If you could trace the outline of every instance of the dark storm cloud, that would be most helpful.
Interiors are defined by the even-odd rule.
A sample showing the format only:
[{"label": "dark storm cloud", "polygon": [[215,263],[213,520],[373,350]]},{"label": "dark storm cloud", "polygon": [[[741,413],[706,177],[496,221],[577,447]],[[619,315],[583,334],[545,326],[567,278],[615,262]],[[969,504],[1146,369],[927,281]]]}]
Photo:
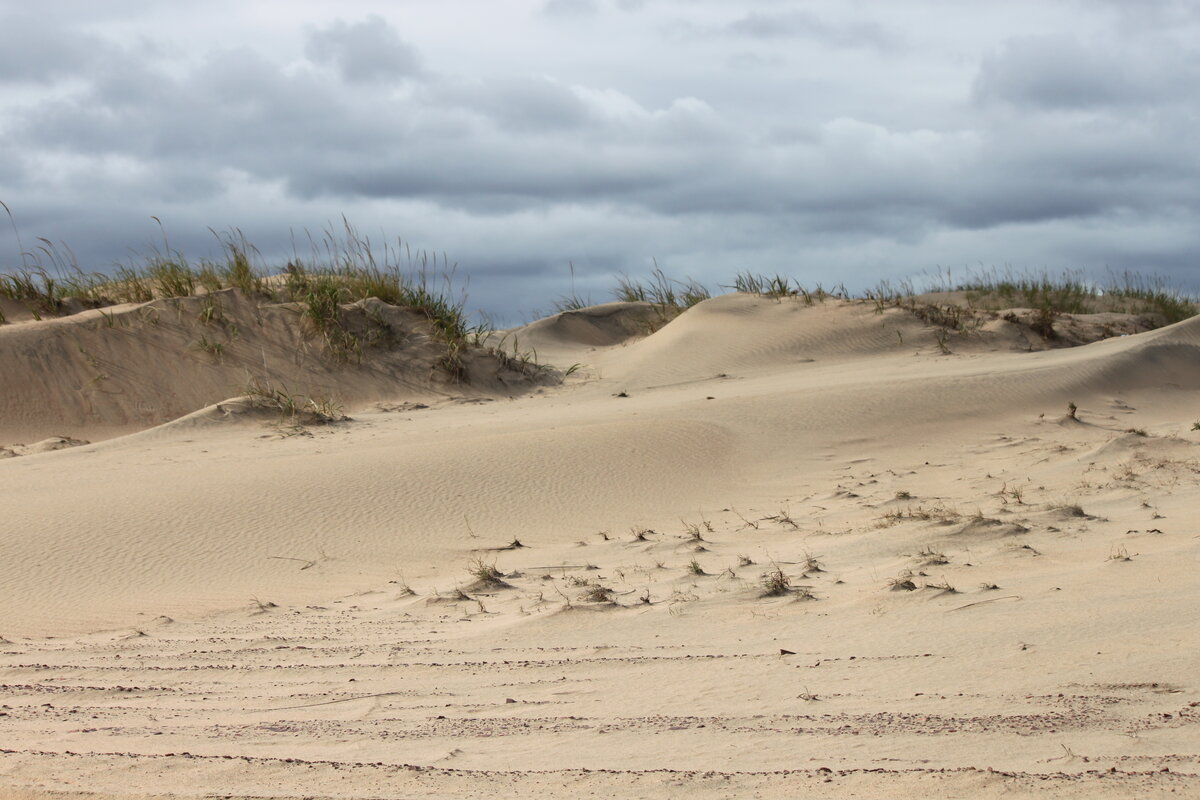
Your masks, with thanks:
[{"label": "dark storm cloud", "polygon": [[381,17],[372,14],[363,21],[351,24],[340,20],[324,28],[312,32],[305,47],[305,55],[314,63],[334,65],[346,82],[387,81],[413,76],[419,73],[419,60],[415,49],[401,39],[397,31]]},{"label": "dark storm cloud", "polygon": [[[1040,20],[983,45],[957,43],[956,30],[913,26],[901,19],[856,19],[836,3],[763,2],[730,10],[724,3],[576,3],[531,4],[527,17],[490,19],[500,56],[463,71],[420,32],[378,15],[296,23],[294,38],[272,50],[238,36],[180,56],[168,41],[154,48],[83,25],[26,30],[8,44],[67,42],[59,60],[17,64],[0,47],[0,74],[10,82],[0,101],[0,194],[34,235],[66,236],[86,260],[110,261],[157,234],[149,214],[168,220],[172,242],[201,255],[214,245],[205,227],[242,226],[265,251],[289,253],[289,227],[319,227],[341,215],[418,239],[469,264],[483,303],[503,300],[505,285],[532,296],[566,275],[566,262],[575,261],[580,286],[600,296],[617,271],[641,272],[652,254],[673,270],[717,283],[738,268],[789,270],[794,264],[818,264],[847,279],[857,271],[909,271],[938,263],[1058,259],[1063,266],[1156,264],[1180,271],[1198,253],[1190,222],[1200,211],[1200,159],[1192,139],[1200,120],[1192,92],[1198,60],[1170,34],[1149,27],[1122,50],[1097,15],[1093,30],[1039,32]],[[683,17],[693,27],[687,41],[660,33]],[[932,56],[914,42],[923,36],[952,51]],[[520,69],[507,64],[525,51],[536,55]],[[0,264],[9,261],[7,240],[0,239]]]}]

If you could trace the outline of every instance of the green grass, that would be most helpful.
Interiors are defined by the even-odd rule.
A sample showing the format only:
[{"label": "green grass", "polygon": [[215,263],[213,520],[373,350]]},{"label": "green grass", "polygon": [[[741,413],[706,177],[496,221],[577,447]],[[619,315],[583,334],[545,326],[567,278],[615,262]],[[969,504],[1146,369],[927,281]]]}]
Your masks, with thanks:
[{"label": "green grass", "polygon": [[636,279],[624,274],[620,277],[614,294],[617,300],[627,302],[649,302],[665,320],[711,297],[711,293],[705,286],[690,278],[680,280],[669,277],[654,261],[655,267],[647,279]]},{"label": "green grass", "polygon": [[726,287],[738,292],[778,299],[789,297],[800,297],[806,305],[811,305],[815,302],[824,302],[828,299],[851,299],[851,295],[844,285],[840,284],[831,290],[827,290],[819,283],[811,290],[790,276],[779,273],[771,275],[743,271],[736,274],[733,284]]},{"label": "green grass", "polygon": [[593,305],[590,298],[583,298],[576,292],[575,285],[575,271],[573,262],[569,262],[570,273],[571,277],[571,290],[570,294],[562,297],[553,304],[556,312],[572,311],[581,309]]},{"label": "green grass", "polygon": [[[39,238],[37,247],[21,253],[21,267],[0,272],[0,294],[25,306],[36,320],[59,314],[67,298],[77,298],[87,307],[101,308],[122,303],[145,303],[155,299],[206,296],[199,318],[206,324],[220,318],[220,306],[208,297],[217,292],[232,288],[247,296],[275,303],[295,303],[305,329],[324,343],[326,351],[335,361],[359,361],[364,346],[371,346],[347,330],[343,306],[370,297],[417,312],[427,319],[435,335],[448,346],[444,365],[457,377],[463,376],[462,355],[472,334],[477,345],[481,329],[470,326],[464,312],[465,296],[453,288],[454,267],[445,259],[399,245],[378,247],[345,222],[342,231],[327,230],[319,241],[310,238],[310,255],[308,259],[295,258],[279,271],[256,265],[261,256],[238,229],[225,233],[213,232],[222,253],[221,259],[192,262],[164,238],[162,247],[153,249],[142,262],[119,265],[111,275],[81,271],[69,250]],[[283,273],[277,280],[268,277],[273,273]]]},{"label": "green grass", "polygon": [[199,349],[212,355],[218,362],[224,354],[225,350],[225,346],[223,343],[211,340],[206,336],[201,336],[196,345]]},{"label": "green grass", "polygon": [[554,304],[555,312],[573,311],[582,309],[593,305],[590,300],[581,297],[575,294],[560,297]]},{"label": "green grass", "polygon": [[1126,271],[1120,274],[1111,274],[1104,283],[1089,282],[1079,271],[1067,271],[1057,274],[989,270],[971,273],[963,280],[954,280],[949,273],[941,273],[928,288],[932,291],[963,291],[969,303],[978,308],[995,309],[1022,307],[1038,310],[1048,323],[1059,314],[1084,314],[1105,311],[1134,314],[1159,314],[1169,325],[1198,314],[1196,299],[1169,287],[1163,278]]},{"label": "green grass", "polygon": [[[139,261],[120,265],[110,274],[82,270],[69,247],[40,237],[26,250],[13,223],[20,251],[20,265],[0,272],[0,294],[24,306],[35,320],[60,314],[70,297],[91,308],[168,298],[203,296],[230,289],[260,301],[294,304],[306,332],[323,343],[325,352],[336,362],[359,362],[365,350],[389,341],[375,329],[359,336],[348,330],[346,306],[370,297],[421,314],[447,349],[439,364],[455,380],[466,379],[469,350],[485,345],[492,328],[486,323],[471,325],[465,313],[465,294],[454,286],[455,267],[446,257],[411,249],[406,244],[373,243],[343,218],[341,228],[327,228],[318,237],[308,236],[308,253],[294,255],[284,266],[271,268],[239,229],[212,233],[218,245],[218,257],[193,261],[169,243],[164,228],[162,242]],[[726,289],[781,300],[792,298],[808,305],[834,300],[872,303],[877,313],[901,307],[937,329],[937,345],[948,354],[950,335],[971,336],[985,320],[976,312],[1028,307],[1036,313],[1024,323],[1046,339],[1059,338],[1054,324],[1060,315],[1105,311],[1153,315],[1167,325],[1198,314],[1197,300],[1167,286],[1161,278],[1126,272],[1100,283],[1088,281],[1079,272],[1025,273],[992,270],[972,272],[959,280],[941,271],[923,290],[964,292],[967,304],[931,302],[921,299],[912,281],[883,282],[854,296],[842,284],[828,291],[820,283],[808,288],[790,275],[740,271]],[[620,276],[614,294],[618,300],[650,303],[657,315],[650,332],[713,295],[701,282],[670,277],[657,263],[646,278]],[[513,341],[490,348],[508,368],[533,376],[544,371],[534,351],[522,352]],[[572,263],[572,291],[555,304],[559,311],[585,308],[592,300],[575,293]],[[220,307],[210,301],[200,312],[203,323],[220,319]]]}]

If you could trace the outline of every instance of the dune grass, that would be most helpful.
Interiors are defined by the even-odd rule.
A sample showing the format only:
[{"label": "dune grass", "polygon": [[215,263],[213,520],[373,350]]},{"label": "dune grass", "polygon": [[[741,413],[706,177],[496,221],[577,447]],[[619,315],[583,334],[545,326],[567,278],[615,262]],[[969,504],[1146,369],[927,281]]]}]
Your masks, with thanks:
[{"label": "dune grass", "polygon": [[779,273],[771,275],[746,271],[736,273],[733,284],[726,286],[737,292],[759,295],[772,298],[798,297],[804,301],[805,305],[811,305],[815,302],[823,302],[828,299],[853,299],[844,284],[839,284],[831,290],[827,290],[818,282],[811,290],[792,277]]},{"label": "dune grass", "polygon": [[1028,308],[1051,314],[1084,314],[1108,311],[1119,313],[1161,315],[1169,325],[1198,314],[1197,299],[1169,287],[1162,277],[1128,271],[1118,274],[1110,274],[1105,282],[1089,282],[1079,271],[1064,271],[1058,274],[988,270],[969,273],[964,279],[954,280],[949,272],[941,273],[927,286],[927,291],[962,291],[973,307],[987,309]]},{"label": "dune grass", "polygon": [[[24,249],[15,223],[21,266],[0,271],[0,295],[23,304],[36,319],[61,314],[69,298],[90,308],[167,298],[196,296],[231,289],[268,302],[296,303],[305,325],[326,344],[328,351],[339,359],[360,359],[363,343],[346,330],[342,307],[370,297],[419,312],[428,320],[435,334],[447,343],[446,369],[460,374],[468,341],[479,346],[492,330],[487,324],[472,325],[464,312],[466,295],[454,286],[455,265],[424,250],[415,251],[400,242],[380,245],[363,236],[344,217],[340,229],[328,228],[317,238],[308,236],[309,254],[303,258],[296,254],[281,267],[265,268],[261,254],[239,229],[220,232],[210,229],[219,247],[220,257],[193,261],[171,246],[160,221],[163,239],[138,261],[119,265],[112,274],[82,270],[69,247],[38,236],[33,247]],[[1155,315],[1168,325],[1198,314],[1197,299],[1169,287],[1162,278],[1125,271],[1101,283],[1088,281],[1078,272],[1002,272],[994,269],[974,271],[956,280],[949,271],[940,271],[918,291],[912,280],[885,281],[854,295],[841,284],[827,291],[819,282],[809,289],[791,275],[740,271],[724,289],[777,299],[796,298],[808,306],[832,299],[873,303],[881,314],[886,308],[905,308],[938,329],[968,333],[979,321],[976,311],[1027,308],[1035,312],[1027,324],[1047,338],[1055,338],[1054,321],[1061,314],[1112,312]],[[651,303],[662,325],[713,294],[697,280],[671,278],[656,262],[646,278],[619,276],[613,295],[620,301]],[[591,303],[574,290],[574,267],[571,263],[572,292],[555,303],[558,311],[580,309]],[[930,292],[962,292],[966,306],[959,302],[935,302],[921,296]]]},{"label": "dune grass", "polygon": [[478,344],[480,328],[470,324],[464,311],[465,294],[454,289],[454,270],[447,259],[398,245],[379,248],[345,221],[341,231],[326,230],[320,240],[310,239],[310,257],[295,257],[279,270],[255,265],[262,259],[240,230],[212,232],[220,246],[222,258],[193,261],[169,245],[164,233],[163,246],[154,248],[140,261],[119,265],[112,274],[81,270],[68,247],[39,238],[37,246],[21,254],[21,267],[0,272],[0,295],[25,305],[35,319],[61,314],[70,298],[91,309],[124,303],[144,303],[158,299],[203,296],[231,288],[264,302],[295,303],[304,325],[326,345],[326,349],[336,360],[359,360],[364,342],[346,329],[343,305],[373,297],[392,305],[416,311],[428,320],[434,334],[448,345],[447,368],[458,375],[463,371],[462,353],[472,332]]},{"label": "dune grass", "polygon": [[286,386],[256,379],[251,381],[243,387],[243,393],[253,406],[279,413],[280,422],[295,424],[325,424],[345,420],[340,403],[329,397],[304,396],[290,392]]},{"label": "dune grass", "polygon": [[658,265],[655,260],[655,266],[647,279],[636,279],[626,275],[622,275],[614,292],[616,299],[625,302],[649,302],[658,312],[661,317],[673,316],[711,297],[711,293],[707,287],[690,278],[680,280],[669,277]]}]

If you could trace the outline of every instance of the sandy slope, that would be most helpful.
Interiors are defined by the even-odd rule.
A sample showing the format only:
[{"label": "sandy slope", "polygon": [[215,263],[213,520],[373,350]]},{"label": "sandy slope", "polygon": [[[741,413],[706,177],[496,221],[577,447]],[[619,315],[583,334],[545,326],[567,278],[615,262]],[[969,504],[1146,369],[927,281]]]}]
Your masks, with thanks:
[{"label": "sandy slope", "polygon": [[438,399],[483,391],[494,395],[524,392],[530,381],[480,352],[466,353],[467,381],[454,380],[439,364],[447,349],[430,334],[430,326],[420,315],[369,299],[342,307],[343,324],[355,332],[372,334],[378,345],[367,345],[359,358],[331,358],[319,335],[306,325],[296,304],[261,303],[231,288],[198,297],[157,299],[153,302],[82,311],[63,317],[0,326],[0,374],[4,381],[0,399],[0,447],[12,448],[52,437],[98,440],[145,429],[242,393],[249,383],[265,383],[296,395],[359,405],[370,402]]},{"label": "sandy slope", "polygon": [[[1200,320],[1075,348],[1028,352],[1023,330],[1003,321],[939,343],[932,329],[902,311],[731,295],[702,304],[645,338],[646,311],[600,306],[510,333],[560,368],[580,364],[565,385],[514,399],[443,399],[354,409],[352,422],[297,431],[212,412],[102,443],[0,461],[3,610],[0,649],[0,785],[25,798],[84,791],[110,796],[522,797],[596,793],[611,796],[1186,796],[1200,793],[1200,688],[1196,674],[1200,474]],[[779,568],[793,592],[763,598],[761,575]],[[468,570],[482,562],[505,573],[504,585],[481,583]]]}]

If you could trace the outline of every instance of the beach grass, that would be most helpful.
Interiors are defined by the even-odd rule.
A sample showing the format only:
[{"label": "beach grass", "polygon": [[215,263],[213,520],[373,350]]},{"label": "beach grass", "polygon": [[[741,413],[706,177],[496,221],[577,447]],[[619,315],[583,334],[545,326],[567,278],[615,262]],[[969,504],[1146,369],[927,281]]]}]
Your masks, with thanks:
[{"label": "beach grass", "polygon": [[[377,244],[343,218],[341,227],[327,227],[319,237],[308,236],[308,255],[295,254],[283,264],[270,266],[241,230],[211,231],[219,247],[219,257],[191,260],[171,245],[166,235],[139,260],[119,265],[109,272],[83,270],[68,245],[39,237],[31,248],[21,247],[19,266],[0,270],[0,295],[25,305],[35,319],[62,314],[69,298],[89,308],[215,293],[229,288],[267,302],[296,303],[306,324],[336,358],[358,359],[363,345],[345,328],[341,306],[370,298],[418,312],[428,320],[435,333],[449,345],[448,367],[462,367],[456,354],[471,338],[477,345],[491,332],[490,325],[471,325],[465,312],[466,293],[455,285],[456,266],[445,256],[411,248],[401,242]],[[1076,270],[1057,273],[989,269],[970,271],[960,278],[945,269],[923,280],[884,281],[855,294],[840,284],[829,290],[819,283],[808,286],[789,274],[740,271],[720,288],[776,299],[797,298],[806,305],[836,300],[873,302],[877,313],[895,307],[906,309],[935,327],[959,332],[978,321],[973,312],[1023,308],[1035,312],[1029,324],[1047,338],[1055,338],[1054,323],[1059,315],[1109,312],[1155,316],[1168,325],[1198,314],[1197,299],[1172,287],[1162,277],[1126,271],[1095,282]],[[644,279],[621,274],[612,293],[618,301],[650,303],[657,312],[660,325],[713,295],[709,288],[694,279],[670,277],[654,260],[654,268]],[[558,311],[580,310],[591,303],[575,291],[572,263],[572,292],[555,303]],[[959,292],[962,301],[929,300],[926,294]]]}]

